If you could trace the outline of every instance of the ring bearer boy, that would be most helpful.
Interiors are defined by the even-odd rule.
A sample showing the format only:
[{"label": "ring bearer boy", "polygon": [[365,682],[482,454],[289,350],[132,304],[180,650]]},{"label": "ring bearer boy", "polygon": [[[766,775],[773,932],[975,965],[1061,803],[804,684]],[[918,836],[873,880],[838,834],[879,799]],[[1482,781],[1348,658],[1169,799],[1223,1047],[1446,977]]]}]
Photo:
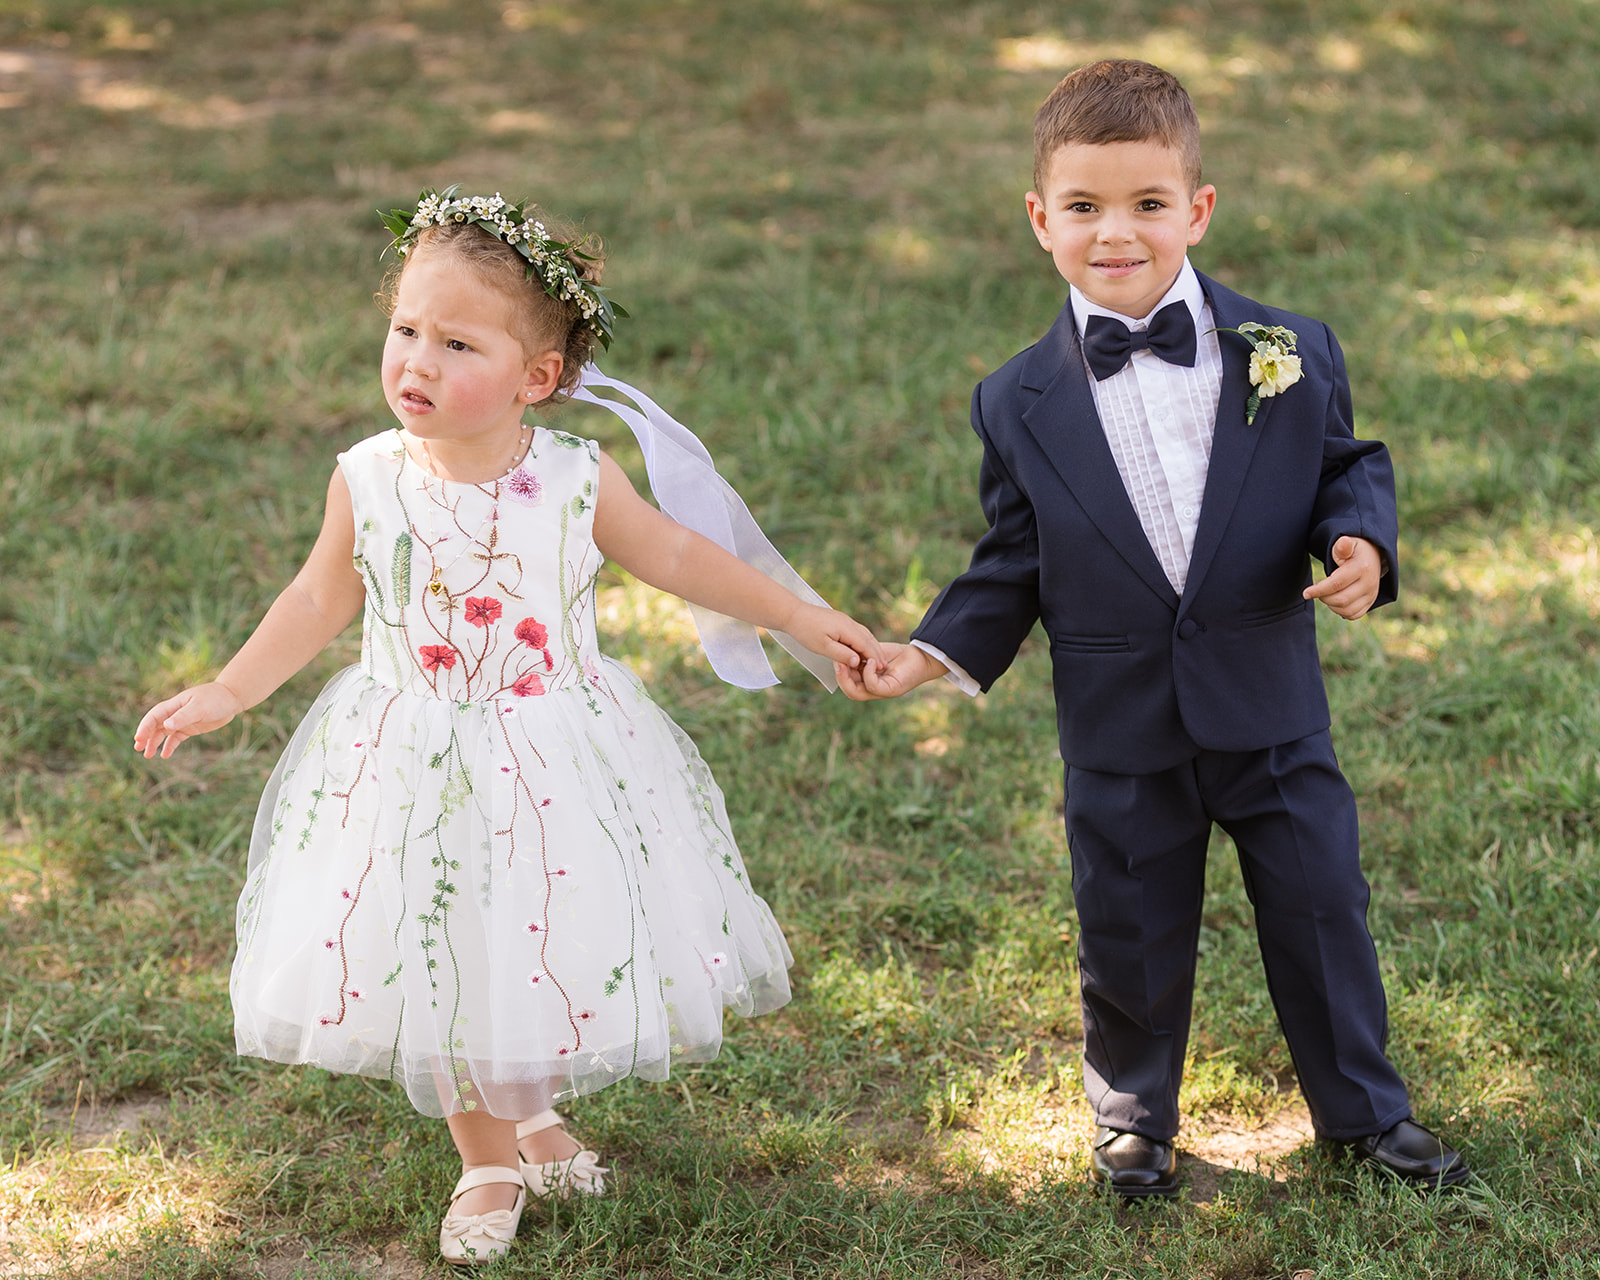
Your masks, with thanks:
[{"label": "ring bearer boy", "polygon": [[[1386,1002],[1367,918],[1355,803],[1332,749],[1312,611],[1318,599],[1348,620],[1395,598],[1397,523],[1391,464],[1383,444],[1355,439],[1341,348],[1324,324],[1249,300],[1194,271],[1186,254],[1206,233],[1217,192],[1202,183],[1197,118],[1187,93],[1171,74],[1143,62],[1108,59],[1064,78],[1036,114],[1034,190],[1025,197],[1033,232],[1071,288],[1068,302],[1046,335],[979,384],[971,419],[983,446],[978,495],[989,524],[966,571],[941,593],[906,646],[885,646],[886,667],[838,675],[853,698],[893,697],[941,675],[973,694],[1001,676],[1037,620],[1049,639],[1066,794],[1065,815],[1079,924],[1085,1084],[1098,1124],[1091,1160],[1097,1177],[1123,1197],[1175,1194],[1179,1088],[1189,1030],[1208,841],[1214,822],[1236,842],[1268,985],[1317,1134],[1423,1187],[1456,1184],[1469,1176],[1465,1159],[1412,1120],[1406,1087],[1385,1055]],[[1311,556],[1328,574],[1312,586]]]}]

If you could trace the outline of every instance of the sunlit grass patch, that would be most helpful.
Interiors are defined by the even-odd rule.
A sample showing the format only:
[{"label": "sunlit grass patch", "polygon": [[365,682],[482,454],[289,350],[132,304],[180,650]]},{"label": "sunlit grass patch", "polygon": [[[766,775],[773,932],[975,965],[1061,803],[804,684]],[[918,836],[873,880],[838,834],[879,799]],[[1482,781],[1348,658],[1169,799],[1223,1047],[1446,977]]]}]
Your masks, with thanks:
[{"label": "sunlit grass patch", "polygon": [[1544,522],[1530,522],[1510,536],[1502,532],[1486,533],[1469,541],[1463,540],[1422,559],[1422,563],[1450,590],[1472,596],[1477,617],[1500,627],[1535,624],[1549,619],[1543,603],[1547,596],[1556,604],[1575,605],[1591,618],[1600,617],[1600,547],[1593,528],[1580,525],[1554,529]]},{"label": "sunlit grass patch", "polygon": [[159,1136],[113,1135],[109,1145],[95,1146],[66,1142],[46,1149],[0,1173],[0,1235],[11,1256],[0,1255],[0,1266],[48,1269],[50,1263],[74,1265],[80,1260],[97,1257],[109,1268],[109,1260],[154,1238],[176,1238],[185,1248],[203,1251],[236,1237],[240,1228],[260,1219],[255,1198],[265,1160],[243,1154],[225,1163],[166,1151]]},{"label": "sunlit grass patch", "polygon": [[1054,1183],[1088,1179],[1088,1155],[1096,1123],[1083,1097],[1075,1054],[1068,1050],[1062,1061],[1020,1050],[987,1072],[971,1072],[949,1079],[925,1098],[930,1128],[945,1129],[940,1146],[942,1157],[952,1168],[972,1171],[992,1179],[1017,1197]]}]

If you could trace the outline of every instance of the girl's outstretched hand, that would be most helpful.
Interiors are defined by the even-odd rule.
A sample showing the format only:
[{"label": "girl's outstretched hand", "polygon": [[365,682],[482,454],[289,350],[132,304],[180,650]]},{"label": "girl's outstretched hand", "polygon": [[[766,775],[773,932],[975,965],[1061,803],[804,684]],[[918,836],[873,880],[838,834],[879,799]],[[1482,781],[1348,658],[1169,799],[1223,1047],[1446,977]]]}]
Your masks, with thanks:
[{"label": "girl's outstretched hand", "polygon": [[882,660],[879,644],[868,629],[847,615],[833,609],[797,602],[791,616],[784,625],[777,628],[796,639],[809,650],[833,661],[835,665],[853,669]]},{"label": "girl's outstretched hand", "polygon": [[218,682],[211,682],[190,688],[154,706],[145,714],[135,732],[134,747],[149,760],[158,754],[167,759],[183,740],[224,726],[244,709],[241,699],[228,687]]}]

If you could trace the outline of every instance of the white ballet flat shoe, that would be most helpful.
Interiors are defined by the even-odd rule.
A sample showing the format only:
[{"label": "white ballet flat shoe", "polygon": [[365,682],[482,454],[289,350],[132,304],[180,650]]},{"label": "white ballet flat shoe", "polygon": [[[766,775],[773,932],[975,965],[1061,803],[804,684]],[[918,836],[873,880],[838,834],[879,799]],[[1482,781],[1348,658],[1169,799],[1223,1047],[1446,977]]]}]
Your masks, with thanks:
[{"label": "white ballet flat shoe", "polygon": [[[519,1165],[523,1181],[532,1196],[564,1199],[572,1194],[599,1195],[604,1193],[604,1175],[610,1169],[599,1164],[598,1153],[584,1148],[568,1159],[536,1164],[521,1160],[519,1146]],[[553,1110],[548,1110],[517,1124],[516,1135],[518,1140],[564,1123],[563,1118]]]},{"label": "white ballet flat shoe", "polygon": [[[502,1166],[483,1166],[464,1173],[452,1192],[451,1207],[440,1228],[440,1251],[445,1260],[456,1266],[472,1266],[507,1253],[515,1236],[521,1214],[526,1203],[523,1175],[519,1171]],[[483,1214],[457,1214],[453,1208],[457,1199],[470,1189],[496,1183],[514,1184],[518,1187],[517,1199],[511,1209],[494,1210]]]}]

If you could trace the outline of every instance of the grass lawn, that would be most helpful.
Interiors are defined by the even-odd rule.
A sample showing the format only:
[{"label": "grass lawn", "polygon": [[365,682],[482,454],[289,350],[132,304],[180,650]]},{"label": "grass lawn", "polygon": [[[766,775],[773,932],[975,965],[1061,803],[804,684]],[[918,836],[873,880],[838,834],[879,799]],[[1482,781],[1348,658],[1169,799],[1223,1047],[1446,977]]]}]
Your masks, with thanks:
[{"label": "grass lawn", "polygon": [[[823,593],[887,637],[902,638],[983,530],[966,408],[973,382],[1046,329],[1065,293],[1024,222],[1032,111],[1065,69],[1102,54],[1143,56],[1176,70],[1197,100],[1219,210],[1195,263],[1235,288],[1330,320],[1346,345],[1361,433],[1388,441],[1400,476],[1402,599],[1361,624],[1320,618],[1340,755],[1360,800],[1393,1046],[1421,1119],[1460,1142],[1480,1177],[1459,1194],[1426,1199],[1317,1150],[1261,980],[1248,902],[1226,841],[1215,845],[1185,1106],[1183,1199],[1153,1210],[1116,1206],[1089,1186],[1073,942],[1047,654],[1037,636],[993,693],[973,701],[938,687],[867,709],[827,696],[785,658],[781,688],[740,693],[711,676],[682,606],[610,570],[601,579],[602,632],[698,743],[723,785],[749,868],[794,945],[796,1001],[775,1016],[730,1024],[723,1058],[657,1085],[621,1084],[569,1109],[618,1173],[603,1201],[530,1210],[511,1258],[482,1276],[1468,1278],[1600,1277],[1600,205],[1600,14],[1592,0],[1014,4],[921,0],[451,0],[0,0],[0,1172],[0,1275],[133,1279],[437,1277],[436,1226],[458,1167],[443,1124],[418,1118],[389,1084],[235,1057],[227,989],[235,901],[261,783],[318,686],[360,651],[353,631],[261,708],[161,765],[130,751],[141,709],[224,662],[310,547],[334,453],[380,427],[377,217],[432,184],[534,197],[607,237],[613,295],[632,312],[606,365],[694,424],[778,545]],[[573,405],[558,424],[599,438],[642,478],[636,450],[607,415]]]}]

